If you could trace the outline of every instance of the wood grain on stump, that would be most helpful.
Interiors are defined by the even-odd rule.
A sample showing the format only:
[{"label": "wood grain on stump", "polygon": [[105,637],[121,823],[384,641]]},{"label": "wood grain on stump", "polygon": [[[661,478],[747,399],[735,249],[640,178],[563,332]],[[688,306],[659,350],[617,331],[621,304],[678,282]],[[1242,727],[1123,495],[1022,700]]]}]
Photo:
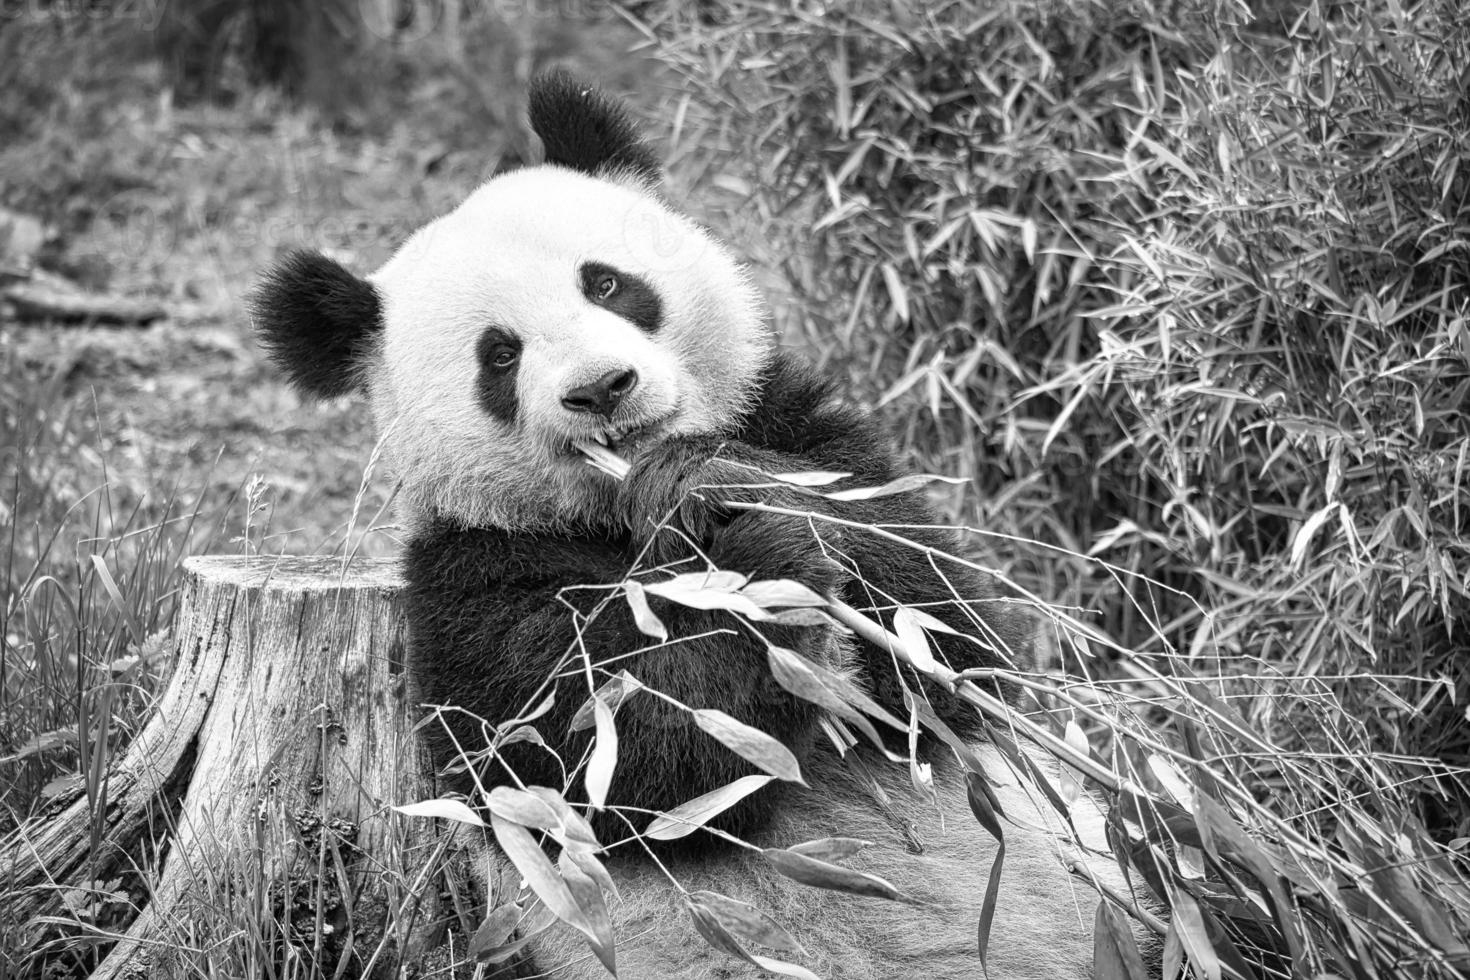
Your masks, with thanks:
[{"label": "wood grain on stump", "polygon": [[[388,807],[433,796],[432,768],[412,728],[420,712],[405,666],[405,638],[396,561],[219,557],[186,560],[173,671],[151,719],[110,770],[100,807],[83,795],[57,801],[48,813],[0,842],[12,922],[55,922],[68,914],[64,889],[122,880],[137,914],[94,972],[93,978],[189,975],[205,963],[218,970],[230,956],[254,976],[250,956],[314,957],[327,976],[392,975],[436,916],[435,891],[423,878],[437,840],[429,821],[402,817]],[[241,940],[229,934],[261,930],[271,934]]]}]

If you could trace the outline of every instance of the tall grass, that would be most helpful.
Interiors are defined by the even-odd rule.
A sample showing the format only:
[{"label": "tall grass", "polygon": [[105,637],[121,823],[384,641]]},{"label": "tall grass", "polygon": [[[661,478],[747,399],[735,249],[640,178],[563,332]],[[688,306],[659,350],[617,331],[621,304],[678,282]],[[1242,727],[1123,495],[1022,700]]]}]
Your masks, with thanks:
[{"label": "tall grass", "polygon": [[11,350],[6,355],[4,380],[0,384],[0,439],[6,446],[3,469],[5,542],[0,547],[4,568],[3,648],[0,652],[0,744],[16,747],[0,760],[0,820],[8,826],[64,787],[51,779],[67,772],[93,780],[119,739],[147,712],[146,693],[165,665],[160,634],[171,622],[178,561],[193,548],[205,547],[216,529],[201,517],[202,497],[189,500],[186,487],[140,487],[110,474],[87,397],[68,392],[65,368],[33,376]]},{"label": "tall grass", "polygon": [[[69,379],[73,365],[64,361],[41,370],[7,344],[0,382],[0,445],[6,446],[0,466],[0,512],[5,538],[0,547],[3,607],[0,615],[0,835],[8,834],[55,802],[85,796],[94,814],[107,810],[108,764],[147,718],[158,681],[169,667],[165,634],[173,618],[178,562],[194,549],[206,548],[218,529],[212,507],[226,504],[176,484],[151,484],[109,471],[107,443],[92,396]],[[61,904],[77,921],[99,929],[126,920],[143,883],[130,878],[67,884]],[[0,975],[17,975],[45,937],[10,919],[8,901],[0,905]],[[86,951],[74,950],[54,959],[53,966],[86,958]],[[97,836],[100,820],[88,845],[99,856],[106,843]],[[11,885],[0,875],[0,892]]]}]

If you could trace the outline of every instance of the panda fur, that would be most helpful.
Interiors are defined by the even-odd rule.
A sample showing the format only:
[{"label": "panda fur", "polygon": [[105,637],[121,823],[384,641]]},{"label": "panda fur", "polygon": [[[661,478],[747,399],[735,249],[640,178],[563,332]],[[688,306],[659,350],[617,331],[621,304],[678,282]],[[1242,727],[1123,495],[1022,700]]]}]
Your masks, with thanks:
[{"label": "panda fur", "polygon": [[[728,250],[659,195],[659,164],[621,105],[560,71],[532,83],[530,121],[546,147],[545,163],[491,178],[456,209],[414,233],[380,270],[363,280],[318,253],[294,253],[267,274],[252,301],[259,339],[292,383],[309,396],[367,392],[409,529],[405,560],[412,665],[428,704],[454,705],[433,744],[438,764],[485,743],[485,726],[521,717],[555,691],[554,704],[533,724],[552,749],[521,741],[478,767],[482,786],[510,781],[562,788],[591,736],[568,726],[589,695],[584,650],[604,679],[622,669],[689,708],[717,708],[781,740],[800,758],[806,785],[771,783],[712,823],[763,847],[839,835],[873,841],[851,864],[885,877],[924,902],[916,907],[807,888],[776,875],[757,855],[703,832],[656,853],[681,884],[750,901],[783,921],[807,947],[807,964],[827,978],[979,977],[974,930],[996,844],[968,812],[962,771],[947,751],[919,747],[933,767],[937,801],[916,796],[907,770],[862,747],[840,756],[823,730],[821,710],[779,688],[766,665],[767,642],[795,650],[860,682],[886,709],[906,720],[905,689],[919,693],[962,738],[978,735],[974,711],[871,645],[860,648],[825,625],[760,625],[760,634],[728,613],[652,601],[672,640],[659,646],[639,630],[625,602],[603,603],[611,584],[715,566],[760,580],[793,579],[889,622],[898,604],[919,605],[958,631],[932,634],[937,654],[956,669],[1028,665],[1035,627],[978,572],[842,523],[888,525],[942,553],[958,550],[918,492],[836,503],[759,475],[825,470],[852,474],[833,488],[880,486],[906,472],[878,423],[797,358],[775,348],[760,297]],[[1013,781],[998,791],[1011,819],[1028,830],[1011,833],[989,959],[990,978],[1090,977],[1093,892],[1073,882],[1057,857],[1067,847],[1056,814]],[[663,811],[755,771],[664,700],[644,693],[625,701],[615,716],[620,747],[608,805]],[[695,937],[678,892],[636,843],[606,856],[622,897],[612,905],[621,977],[722,978],[742,968]],[[606,975],[570,928],[538,936],[521,974],[574,977]],[[621,483],[592,468],[577,445],[606,443],[633,464]],[[720,506],[724,500],[825,513],[837,522]],[[605,812],[594,821],[604,843],[628,836],[628,824]],[[1084,806],[1073,819],[1101,850],[1101,816]],[[1008,778],[995,749],[979,746],[993,781]],[[502,868],[510,895],[518,875]]]}]

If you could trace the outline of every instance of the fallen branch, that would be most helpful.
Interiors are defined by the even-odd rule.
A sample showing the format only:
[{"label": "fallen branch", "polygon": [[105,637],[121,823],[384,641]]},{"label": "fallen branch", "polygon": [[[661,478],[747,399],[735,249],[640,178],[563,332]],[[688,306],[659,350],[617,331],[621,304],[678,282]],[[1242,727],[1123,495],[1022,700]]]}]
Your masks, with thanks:
[{"label": "fallen branch", "polygon": [[29,278],[6,286],[0,294],[14,309],[16,317],[21,320],[121,326],[145,326],[168,315],[167,309],[157,301],[85,292],[60,277],[33,275]]}]

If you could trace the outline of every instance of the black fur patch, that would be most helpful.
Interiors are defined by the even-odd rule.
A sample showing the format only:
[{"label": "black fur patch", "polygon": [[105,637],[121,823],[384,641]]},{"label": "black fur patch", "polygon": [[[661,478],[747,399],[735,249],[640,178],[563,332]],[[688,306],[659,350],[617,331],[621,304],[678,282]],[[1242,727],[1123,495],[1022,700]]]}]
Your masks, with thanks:
[{"label": "black fur patch", "polygon": [[294,251],[263,276],[248,301],[259,343],[296,389],[307,395],[324,398],[343,396],[361,386],[364,367],[374,355],[383,327],[379,296],[372,285],[318,252]]},{"label": "black fur patch", "polygon": [[[678,642],[649,650],[626,605],[619,602],[588,620],[604,592],[567,586],[622,581],[630,565],[629,542],[578,535],[518,535],[494,529],[465,529],[436,522],[411,539],[406,553],[407,613],[413,636],[409,654],[426,703],[455,704],[496,723],[521,714],[555,689],[555,704],[534,725],[564,760],[581,757],[592,732],[568,729],[588,691],[579,671],[583,649],[598,663],[627,667],[638,679],[694,708],[717,708],[758,727],[805,755],[818,737],[816,709],[785,692],[769,676],[764,643],[753,638],[726,612],[693,609],[653,598],[653,609]],[[756,770],[692,724],[687,714],[654,696],[638,696],[617,709],[618,761],[608,804],[667,810]],[[823,590],[836,584],[820,553],[790,535],[731,558],[750,561],[751,572],[765,578],[797,578]],[[481,773],[486,786],[510,782],[507,767],[528,784],[561,787],[564,769],[545,748],[523,743],[502,749]],[[454,760],[454,741],[471,752],[484,747],[483,727],[468,715],[445,713],[452,741],[438,721],[425,730],[438,766]],[[713,823],[731,833],[744,834],[764,824],[781,790],[774,784],[719,815]],[[811,628],[772,626],[763,631],[777,644],[811,658],[822,658],[821,636]],[[628,827],[614,814],[588,814],[602,841],[620,840]],[[468,779],[455,779],[454,786],[470,789]],[[569,604],[582,614],[574,621]]]},{"label": "black fur patch", "polygon": [[[497,327],[490,327],[481,334],[476,351],[479,368],[477,391],[480,403],[491,416],[508,425],[516,421],[518,406],[516,385],[522,345],[517,337]],[[507,363],[495,363],[506,360],[511,354],[515,358]]]},{"label": "black fur patch", "polygon": [[564,166],[592,175],[604,175],[611,171],[630,171],[647,180],[656,182],[661,177],[658,157],[642,138],[625,104],[561,69],[552,69],[532,79],[529,92],[530,124],[545,146],[545,162]]},{"label": "black fur patch", "polygon": [[[579,270],[582,291],[589,300],[621,316],[648,333],[654,333],[662,326],[663,318],[662,302],[658,294],[647,281],[635,275],[623,272],[603,263],[587,262]],[[599,287],[607,276],[615,277],[618,285],[613,294],[605,299],[599,299]]]}]

